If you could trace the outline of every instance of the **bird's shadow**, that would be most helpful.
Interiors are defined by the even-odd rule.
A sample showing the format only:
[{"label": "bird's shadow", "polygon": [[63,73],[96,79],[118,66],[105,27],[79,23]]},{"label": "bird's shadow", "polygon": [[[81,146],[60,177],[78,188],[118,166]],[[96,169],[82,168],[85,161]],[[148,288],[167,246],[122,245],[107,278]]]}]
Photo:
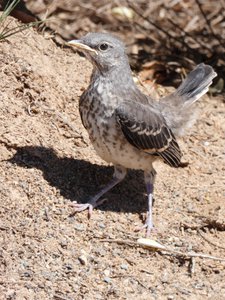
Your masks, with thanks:
[{"label": "bird's shadow", "polygon": [[[52,148],[48,148],[41,146],[25,146],[23,147],[17,147],[17,151],[13,157],[8,160],[9,162],[25,168],[35,168],[41,170],[46,181],[52,186],[57,188],[62,196],[72,201],[76,201],[79,203],[86,202],[93,196],[106,184],[111,180],[113,172],[113,167],[99,165],[91,163],[85,160],[67,157],[58,157],[56,153]],[[147,204],[143,179],[143,175],[141,171],[130,171],[123,182],[122,182],[106,194],[107,202],[97,208],[99,209],[107,211],[140,212],[146,211]]]}]

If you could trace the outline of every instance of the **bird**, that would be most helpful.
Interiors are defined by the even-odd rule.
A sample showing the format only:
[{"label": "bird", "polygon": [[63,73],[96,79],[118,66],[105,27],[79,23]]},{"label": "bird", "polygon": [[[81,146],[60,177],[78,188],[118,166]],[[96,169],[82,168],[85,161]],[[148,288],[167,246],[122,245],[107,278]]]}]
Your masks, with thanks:
[{"label": "bird", "polygon": [[88,209],[88,215],[91,216],[93,209],[105,201],[101,197],[124,179],[128,169],[143,170],[148,202],[148,209],[145,224],[139,228],[146,230],[146,236],[149,236],[154,228],[152,212],[154,186],[156,174],[153,164],[155,160],[160,160],[173,168],[184,167],[181,160],[182,154],[176,138],[184,135],[195,119],[194,108],[194,103],[207,92],[216,74],[211,66],[201,63],[194,68],[180,85],[176,91],[167,96],[163,97],[158,101],[145,94],[139,89],[134,80],[126,51],[125,44],[117,37],[108,33],[91,32],[77,40],[67,42],[83,53],[87,59],[91,62],[93,67],[89,85],[79,99],[79,111],[82,122],[89,135],[90,140],[97,154],[105,161],[114,165],[114,173],[111,181],[86,203],[74,203],[74,214]]}]

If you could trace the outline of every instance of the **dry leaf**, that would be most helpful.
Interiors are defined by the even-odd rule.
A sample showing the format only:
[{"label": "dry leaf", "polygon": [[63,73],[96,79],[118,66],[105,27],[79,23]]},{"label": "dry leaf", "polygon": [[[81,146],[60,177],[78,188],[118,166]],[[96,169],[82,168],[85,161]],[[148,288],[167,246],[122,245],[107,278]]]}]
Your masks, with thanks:
[{"label": "dry leaf", "polygon": [[118,17],[120,18],[118,19],[133,19],[134,15],[134,11],[130,8],[123,6],[119,6],[121,7],[116,7],[112,8],[112,10],[111,11],[113,16]]},{"label": "dry leaf", "polygon": [[157,249],[162,250],[167,250],[165,246],[162,245],[154,240],[153,240],[146,238],[141,238],[137,240],[137,243],[142,246],[149,248],[152,248],[152,250],[156,249],[159,250]]}]

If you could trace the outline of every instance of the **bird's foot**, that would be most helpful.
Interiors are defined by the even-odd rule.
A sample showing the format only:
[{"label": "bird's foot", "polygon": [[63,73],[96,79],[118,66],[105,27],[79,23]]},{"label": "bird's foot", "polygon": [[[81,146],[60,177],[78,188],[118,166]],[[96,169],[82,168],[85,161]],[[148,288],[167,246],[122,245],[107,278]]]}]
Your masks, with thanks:
[{"label": "bird's foot", "polygon": [[142,226],[140,226],[135,228],[135,232],[137,232],[145,230],[146,232],[146,237],[149,237],[152,232],[156,231],[156,229],[153,224],[152,221],[151,217],[148,214],[145,224]]},{"label": "bird's foot", "polygon": [[149,226],[149,225],[145,223],[143,226],[140,226],[135,228],[135,232],[139,232],[145,230],[146,230],[146,237],[149,237],[152,232],[156,231],[155,227],[153,226]]},{"label": "bird's foot", "polygon": [[85,210],[88,209],[88,218],[90,218],[92,214],[94,208],[100,205],[106,201],[107,200],[106,198],[102,199],[95,199],[95,198],[86,203],[72,203],[73,208],[75,208],[71,215],[73,215],[77,213]]}]

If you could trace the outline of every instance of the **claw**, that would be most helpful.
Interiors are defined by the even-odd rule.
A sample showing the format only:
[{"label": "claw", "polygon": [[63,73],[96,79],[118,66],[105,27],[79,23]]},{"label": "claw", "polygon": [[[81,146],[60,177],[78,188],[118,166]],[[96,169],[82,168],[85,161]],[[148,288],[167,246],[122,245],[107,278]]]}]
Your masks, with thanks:
[{"label": "claw", "polygon": [[87,209],[88,209],[88,218],[90,219],[94,208],[100,205],[108,199],[106,198],[99,200],[93,199],[86,203],[72,203],[72,205],[74,208],[74,210],[71,215],[73,215],[79,212],[81,212]]},{"label": "claw", "polygon": [[147,225],[149,224],[145,223],[143,226],[139,226],[134,229],[135,232],[139,232],[145,230],[146,230],[146,237],[149,237],[151,232],[155,229],[154,228],[153,226],[151,227]]},{"label": "claw", "polygon": [[137,227],[133,230],[136,232],[137,232],[141,231],[146,230],[146,237],[149,237],[153,230],[154,231],[156,230],[152,222],[151,218],[152,217],[148,214],[145,224],[142,226]]},{"label": "claw", "polygon": [[91,204],[90,203],[86,203],[82,204],[74,203],[73,206],[75,210],[74,211],[75,213],[80,212],[84,210],[89,209],[89,208]]},{"label": "claw", "polygon": [[133,230],[136,232],[139,232],[145,230],[146,230],[146,237],[148,238],[151,234],[152,232],[156,231],[155,227],[153,226],[151,227],[147,225],[149,224],[145,224],[142,226],[137,227]]},{"label": "claw", "polygon": [[114,176],[112,180],[109,182],[107,186],[106,186],[96,195],[89,201],[88,202],[83,204],[75,203],[72,204],[75,209],[73,213],[70,215],[73,215],[84,210],[88,209],[88,216],[90,219],[93,209],[96,207],[100,205],[107,200],[106,198],[102,199],[100,199],[104,194],[110,190],[120,182],[122,181],[126,174],[126,169],[120,166],[115,166]]}]

